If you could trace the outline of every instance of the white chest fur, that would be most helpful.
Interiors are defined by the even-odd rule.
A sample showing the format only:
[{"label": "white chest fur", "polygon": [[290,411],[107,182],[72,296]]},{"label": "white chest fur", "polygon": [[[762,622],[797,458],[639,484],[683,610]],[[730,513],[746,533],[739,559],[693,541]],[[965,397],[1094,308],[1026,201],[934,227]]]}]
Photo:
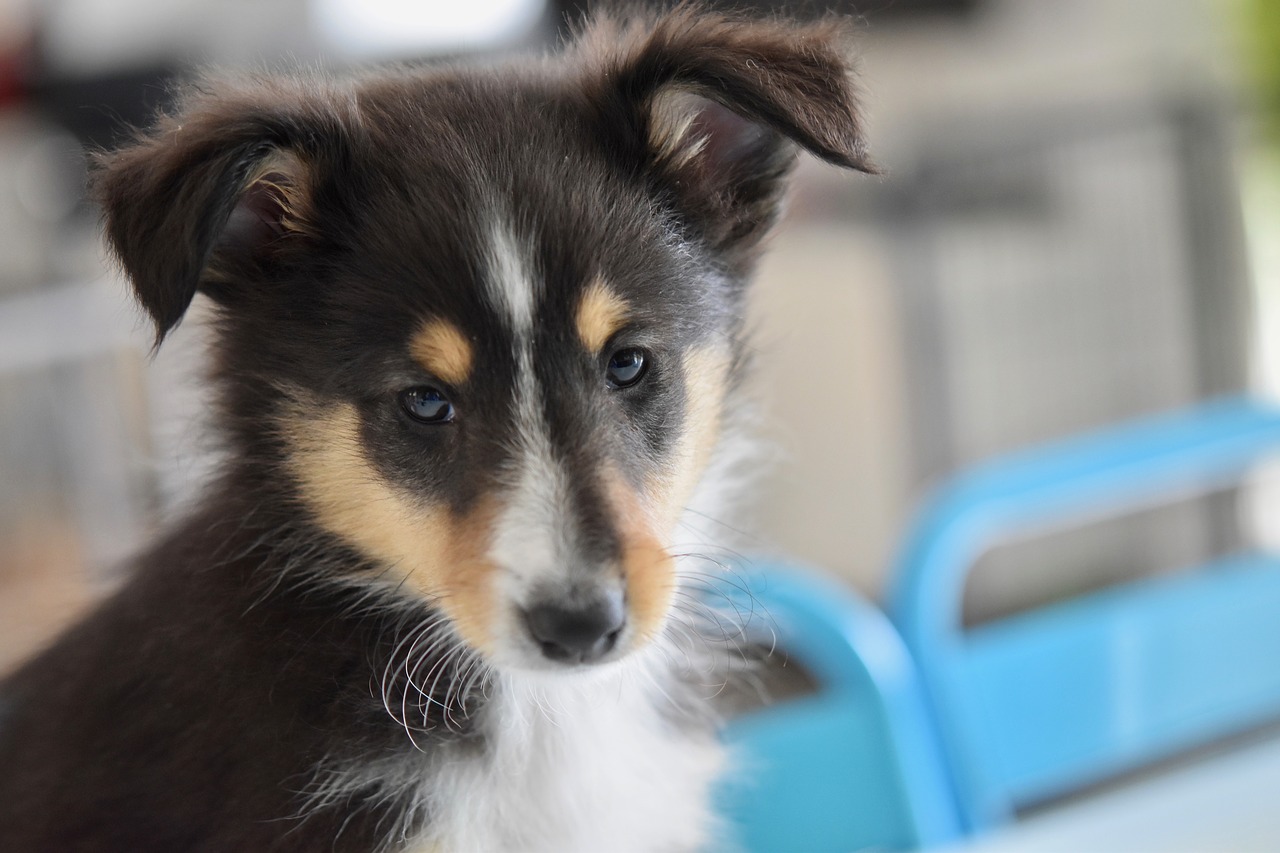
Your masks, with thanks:
[{"label": "white chest fur", "polygon": [[715,828],[708,801],[709,787],[722,765],[721,748],[710,737],[682,734],[661,711],[662,694],[639,668],[624,668],[587,680],[580,678],[504,682],[488,704],[484,721],[487,738],[485,750],[442,760],[424,793],[433,819],[429,834],[410,850],[471,851],[592,851],[684,851],[706,846]]}]

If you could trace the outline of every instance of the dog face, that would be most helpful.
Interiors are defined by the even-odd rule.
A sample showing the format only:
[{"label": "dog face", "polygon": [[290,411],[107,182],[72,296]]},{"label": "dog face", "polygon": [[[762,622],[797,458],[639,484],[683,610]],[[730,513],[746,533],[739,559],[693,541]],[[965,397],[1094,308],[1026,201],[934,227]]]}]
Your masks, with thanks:
[{"label": "dog face", "polygon": [[364,559],[350,571],[438,607],[460,638],[500,668],[552,669],[617,659],[660,633],[678,583],[667,543],[713,451],[740,360],[743,285],[798,145],[841,165],[866,169],[839,29],[735,22],[684,11],[633,24],[597,21],[563,58],[506,69],[405,71],[341,83],[297,80],[239,82],[194,97],[131,148],[103,157],[96,180],[112,244],[163,338],[200,289],[220,306],[217,368],[224,421],[248,488],[268,491]]}]

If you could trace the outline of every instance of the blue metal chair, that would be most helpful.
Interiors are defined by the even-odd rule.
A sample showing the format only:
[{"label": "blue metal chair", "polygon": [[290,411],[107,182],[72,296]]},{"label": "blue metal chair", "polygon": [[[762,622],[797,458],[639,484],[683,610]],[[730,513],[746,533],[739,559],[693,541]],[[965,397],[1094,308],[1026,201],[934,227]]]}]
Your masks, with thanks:
[{"label": "blue metal chair", "polygon": [[881,612],[834,581],[780,565],[759,566],[747,576],[757,606],[769,612],[780,648],[817,678],[819,693],[735,719],[726,736],[740,754],[739,767],[722,793],[724,808],[747,851],[835,851],[908,849],[936,845],[1009,821],[1018,806],[1069,790],[1269,719],[1280,719],[1280,562],[1262,555],[1236,555],[1176,576],[1133,583],[966,630],[960,626],[961,595],[967,571],[982,551],[1006,536],[1062,527],[1234,483],[1266,454],[1280,452],[1280,411],[1238,399],[1137,423],[981,465],[943,487],[920,515],[897,572],[891,601],[897,631]]},{"label": "blue metal chair", "polygon": [[1008,821],[1018,806],[1059,794],[1280,716],[1280,562],[1257,553],[1230,556],[1192,571],[1124,585],[964,631],[959,620],[965,575],[980,552],[1007,535],[1068,526],[1084,519],[1113,515],[1237,482],[1261,458],[1280,451],[1280,411],[1248,401],[1235,399],[1133,424],[982,465],[948,484],[923,512],[898,569],[890,610],[922,675],[966,830],[977,831]]}]

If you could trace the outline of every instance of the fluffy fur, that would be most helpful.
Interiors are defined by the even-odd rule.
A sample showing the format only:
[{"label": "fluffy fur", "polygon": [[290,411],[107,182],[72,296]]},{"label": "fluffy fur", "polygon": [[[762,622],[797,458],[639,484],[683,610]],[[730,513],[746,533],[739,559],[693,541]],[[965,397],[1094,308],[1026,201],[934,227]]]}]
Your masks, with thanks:
[{"label": "fluffy fur", "polygon": [[837,165],[867,170],[841,27],[733,20],[683,7],[651,19],[595,19],[562,56],[508,66],[408,68],[341,81],[293,78],[206,82],[130,146],[100,157],[95,182],[111,243],[162,340],[200,291],[219,305],[212,375],[228,460],[204,502],[138,561],[129,584],[3,684],[0,732],[0,847],[8,851],[693,850],[719,838],[707,791],[724,763],[707,710],[703,592],[715,582],[716,498],[735,457],[745,285],[799,146]]}]

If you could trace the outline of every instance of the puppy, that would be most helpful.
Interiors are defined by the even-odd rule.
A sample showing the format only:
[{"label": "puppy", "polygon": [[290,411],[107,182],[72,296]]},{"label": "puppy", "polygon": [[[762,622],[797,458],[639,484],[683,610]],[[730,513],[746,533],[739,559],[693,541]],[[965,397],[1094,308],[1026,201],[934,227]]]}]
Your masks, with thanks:
[{"label": "puppy", "polygon": [[723,761],[689,655],[687,598],[701,578],[682,562],[682,537],[706,548],[700,525],[732,448],[724,442],[742,375],[744,288],[798,147],[839,166],[867,170],[841,27],[734,20],[683,8],[638,21],[595,19],[561,57],[500,67],[408,68],[341,82],[302,78],[206,83],[132,145],[100,158],[94,184],[111,244],[162,340],[201,291],[217,305],[210,405],[226,439],[227,461],[202,503],[137,562],[130,583],[2,685],[0,847],[7,851],[690,850],[720,843],[708,791]]}]

